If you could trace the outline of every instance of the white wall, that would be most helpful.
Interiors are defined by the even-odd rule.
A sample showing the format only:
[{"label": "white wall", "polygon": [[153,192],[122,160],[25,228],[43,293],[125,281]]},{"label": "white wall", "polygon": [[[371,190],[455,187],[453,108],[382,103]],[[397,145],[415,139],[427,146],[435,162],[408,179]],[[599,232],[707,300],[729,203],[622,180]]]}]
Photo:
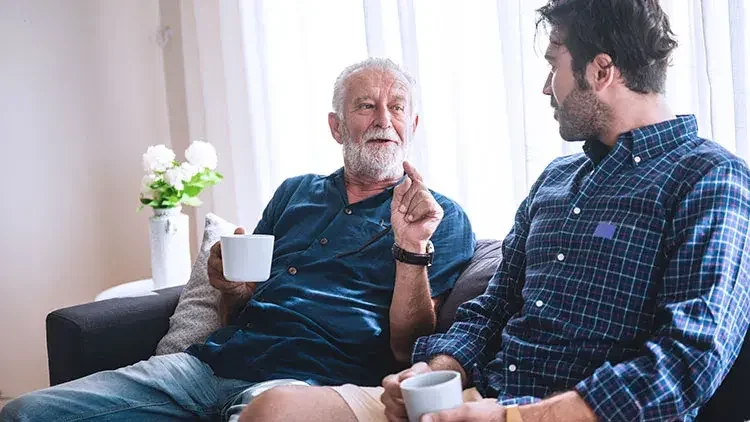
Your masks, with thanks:
[{"label": "white wall", "polygon": [[47,313],[57,308],[90,301],[99,291],[124,281],[147,277],[150,271],[147,232],[147,213],[135,214],[141,170],[140,156],[149,144],[169,143],[169,128],[162,49],[154,41],[160,23],[158,1],[101,0],[0,0],[0,285],[0,390],[12,396],[48,385],[44,321]]}]

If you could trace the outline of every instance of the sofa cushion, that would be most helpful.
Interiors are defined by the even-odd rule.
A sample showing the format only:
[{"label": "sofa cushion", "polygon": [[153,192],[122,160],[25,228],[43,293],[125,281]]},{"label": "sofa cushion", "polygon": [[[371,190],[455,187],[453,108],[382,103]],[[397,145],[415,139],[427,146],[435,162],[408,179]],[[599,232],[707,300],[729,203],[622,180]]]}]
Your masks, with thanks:
[{"label": "sofa cushion", "polygon": [[502,257],[501,240],[477,240],[474,254],[466,268],[459,277],[454,287],[440,309],[437,324],[437,332],[446,332],[455,319],[457,308],[462,304],[470,300],[484,292],[490,279],[495,273]]},{"label": "sofa cushion", "polygon": [[220,327],[218,311],[219,292],[208,283],[207,262],[211,246],[220,239],[221,235],[231,234],[237,226],[209,212],[205,218],[205,226],[203,238],[198,255],[193,266],[190,278],[183,290],[174,313],[170,318],[169,330],[159,343],[156,350],[157,355],[169,354],[183,351],[191,345],[204,342],[208,335]]}]

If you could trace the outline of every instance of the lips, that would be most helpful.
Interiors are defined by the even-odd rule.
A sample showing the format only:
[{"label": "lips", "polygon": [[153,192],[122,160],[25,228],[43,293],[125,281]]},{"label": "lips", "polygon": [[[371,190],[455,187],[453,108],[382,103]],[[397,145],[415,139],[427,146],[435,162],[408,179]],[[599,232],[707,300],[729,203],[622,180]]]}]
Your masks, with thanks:
[{"label": "lips", "polygon": [[366,141],[369,143],[383,144],[392,143],[396,143],[396,142],[390,139],[383,139],[377,138],[379,139],[373,139]]}]

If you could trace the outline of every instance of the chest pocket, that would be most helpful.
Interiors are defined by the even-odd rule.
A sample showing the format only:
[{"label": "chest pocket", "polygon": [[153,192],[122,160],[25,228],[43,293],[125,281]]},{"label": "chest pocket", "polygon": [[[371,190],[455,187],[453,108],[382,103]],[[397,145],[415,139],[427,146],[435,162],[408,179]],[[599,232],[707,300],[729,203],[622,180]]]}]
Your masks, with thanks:
[{"label": "chest pocket", "polygon": [[569,242],[570,255],[575,257],[569,267],[569,278],[576,281],[565,287],[577,300],[569,305],[572,319],[582,326],[591,328],[608,337],[620,339],[637,337],[640,329],[650,324],[646,321],[652,313],[651,306],[655,294],[654,271],[658,264],[661,233],[655,219],[618,211],[607,215],[602,213],[587,221],[577,224]]}]

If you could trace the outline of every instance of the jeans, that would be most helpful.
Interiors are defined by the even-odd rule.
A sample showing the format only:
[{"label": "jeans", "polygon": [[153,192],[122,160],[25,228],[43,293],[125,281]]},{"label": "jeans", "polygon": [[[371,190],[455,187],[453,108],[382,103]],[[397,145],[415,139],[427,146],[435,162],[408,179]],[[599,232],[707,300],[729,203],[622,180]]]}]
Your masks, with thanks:
[{"label": "jeans", "polygon": [[0,421],[80,421],[84,420],[127,421],[219,420],[228,421],[236,420],[244,407],[255,397],[269,388],[279,385],[308,385],[303,382],[294,380],[276,380],[258,383],[216,377],[209,366],[186,352],[169,355],[157,356],[130,366],[111,371],[105,371],[63,384],[23,395],[8,403],[0,412]]}]

